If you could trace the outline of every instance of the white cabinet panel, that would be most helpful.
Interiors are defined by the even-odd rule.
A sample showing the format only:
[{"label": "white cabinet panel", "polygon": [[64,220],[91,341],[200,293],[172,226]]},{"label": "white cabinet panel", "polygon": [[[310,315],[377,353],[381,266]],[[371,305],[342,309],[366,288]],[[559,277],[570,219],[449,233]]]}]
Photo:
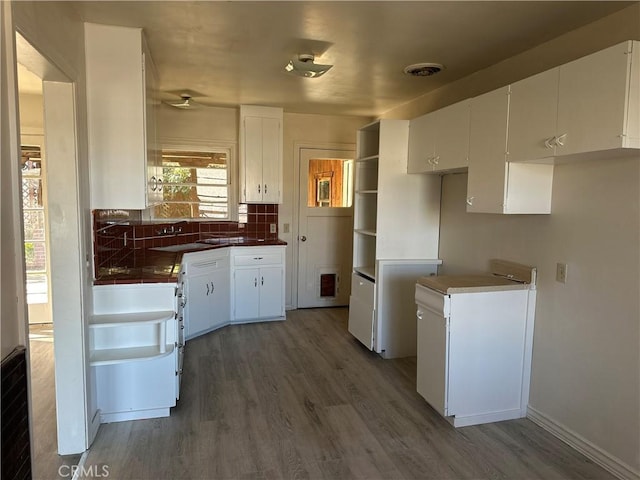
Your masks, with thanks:
[{"label": "white cabinet panel", "polygon": [[447,406],[448,374],[449,347],[447,323],[448,319],[441,314],[430,310],[419,305],[417,312],[417,349],[422,360],[424,356],[424,352],[428,352],[428,361],[417,361],[416,382],[416,387],[419,394],[434,408],[443,416],[448,416]]},{"label": "white cabinet panel", "polygon": [[508,86],[474,98],[471,103],[470,148],[467,193],[467,211],[479,213],[533,214],[550,213],[552,188],[553,164],[526,164],[507,161],[507,138],[510,102],[510,87]]},{"label": "white cabinet panel", "polygon": [[241,203],[282,203],[282,187],[283,165],[282,153],[283,143],[283,132],[282,128],[283,116],[283,109],[277,108],[241,105],[240,110],[240,159],[239,166]]},{"label": "white cabinet panel", "polygon": [[558,155],[566,155],[619,148],[640,147],[640,135],[638,123],[639,101],[638,95],[639,57],[640,42],[625,42],[561,66],[560,73],[557,136],[563,137],[562,145],[557,148]]},{"label": "white cabinet panel", "polygon": [[243,321],[283,319],[285,315],[284,304],[284,271],[284,247],[278,246],[270,247],[245,247],[232,249],[233,281],[233,316],[232,321],[237,322]]},{"label": "white cabinet panel", "polygon": [[85,23],[88,147],[91,178],[91,206],[95,209],[144,209],[161,200],[161,193],[158,189],[158,174],[155,114],[155,94],[156,74],[141,29]]},{"label": "white cabinet panel", "polygon": [[507,126],[509,102],[509,87],[502,88],[474,98],[471,105],[470,136],[470,148],[467,194],[467,212],[473,212],[501,213],[505,204],[507,167],[505,155],[507,138]]},{"label": "white cabinet panel", "polygon": [[408,173],[441,173],[464,170],[468,165],[470,106],[470,100],[465,100],[419,117],[410,122],[409,142]]},{"label": "white cabinet panel", "polygon": [[509,110],[508,161],[536,160],[555,156],[555,143],[558,103],[559,68],[555,68],[510,85],[511,91]]}]

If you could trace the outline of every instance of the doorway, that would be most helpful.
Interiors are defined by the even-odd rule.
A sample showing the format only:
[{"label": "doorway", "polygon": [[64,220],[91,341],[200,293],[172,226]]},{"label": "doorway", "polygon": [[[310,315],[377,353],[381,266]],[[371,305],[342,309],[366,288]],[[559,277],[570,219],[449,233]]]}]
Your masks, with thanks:
[{"label": "doorway", "polygon": [[[58,455],[75,455],[85,451],[95,436],[99,423],[95,414],[95,400],[89,379],[90,374],[85,346],[89,343],[83,308],[91,305],[91,290],[87,288],[90,271],[89,265],[90,237],[85,234],[85,226],[89,225],[88,196],[88,168],[85,157],[79,158],[79,141],[76,106],[76,87],[71,78],[23,36],[15,31],[15,57],[7,57],[7,69],[28,70],[42,89],[41,115],[40,144],[41,161],[46,160],[46,173],[41,183],[50,187],[47,191],[38,188],[29,192],[31,205],[49,204],[44,222],[44,242],[48,242],[47,257],[42,263],[47,278],[47,296],[50,301],[50,317],[53,327],[52,331],[39,332],[37,345],[42,346],[53,341],[53,349],[47,350],[48,364],[55,373],[55,383],[51,377],[52,388],[42,398],[36,398],[38,375],[31,364],[29,379],[31,401],[36,409],[35,400],[44,400],[44,417],[31,422],[31,436],[36,446],[34,467],[39,458],[51,458],[43,475],[48,476],[66,460]],[[53,440],[46,440],[46,455],[38,454],[38,429],[45,423],[51,425]],[[26,134],[34,134],[24,123],[27,104],[17,101],[21,126]],[[33,137],[26,135],[23,139],[25,146],[38,147]],[[27,342],[28,356],[34,360],[40,355],[39,348],[32,351]],[[22,196],[18,191],[12,201],[22,206]],[[31,188],[39,184],[38,178],[22,175],[33,180]],[[43,240],[32,232],[27,240]],[[38,161],[32,160],[31,166],[36,168]],[[29,323],[25,321],[25,330],[29,331]],[[25,174],[21,163],[18,170]],[[37,149],[31,149],[35,159]]]},{"label": "doorway", "polygon": [[298,308],[341,306],[348,305],[350,290],[350,273],[352,268],[353,212],[353,159],[356,153],[352,150],[327,150],[311,148],[299,148],[299,166],[298,259]]}]

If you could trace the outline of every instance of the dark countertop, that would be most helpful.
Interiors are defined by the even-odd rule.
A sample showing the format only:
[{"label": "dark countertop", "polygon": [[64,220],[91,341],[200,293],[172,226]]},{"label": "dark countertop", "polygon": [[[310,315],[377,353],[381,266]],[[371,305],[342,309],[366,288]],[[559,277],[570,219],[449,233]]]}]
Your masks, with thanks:
[{"label": "dark countertop", "polygon": [[138,253],[135,266],[105,268],[99,268],[93,285],[152,283],[172,283],[177,282],[177,277],[179,272],[183,254],[192,252],[231,247],[241,247],[287,245],[285,241],[278,239],[261,239],[253,237],[235,236],[237,237],[220,237],[208,238],[192,243],[181,245],[174,245],[166,247],[156,247],[144,249]]}]

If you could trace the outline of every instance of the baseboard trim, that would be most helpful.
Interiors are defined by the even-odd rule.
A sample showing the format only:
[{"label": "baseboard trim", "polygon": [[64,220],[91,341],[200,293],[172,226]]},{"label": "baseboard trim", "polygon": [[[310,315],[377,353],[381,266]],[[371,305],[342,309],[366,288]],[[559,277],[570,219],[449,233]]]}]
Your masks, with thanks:
[{"label": "baseboard trim", "polygon": [[580,435],[554,420],[545,414],[530,406],[527,408],[527,417],[532,421],[599,465],[617,477],[623,480],[640,480],[640,472],[632,469],[631,467],[594,444]]}]

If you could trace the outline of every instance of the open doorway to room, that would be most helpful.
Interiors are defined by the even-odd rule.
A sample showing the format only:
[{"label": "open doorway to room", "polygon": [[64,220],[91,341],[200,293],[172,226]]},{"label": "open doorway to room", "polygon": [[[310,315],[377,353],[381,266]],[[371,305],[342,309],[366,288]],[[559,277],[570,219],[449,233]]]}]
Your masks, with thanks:
[{"label": "open doorway to room", "polygon": [[80,454],[88,447],[90,434],[87,412],[91,398],[87,390],[87,364],[84,346],[86,342],[82,309],[85,299],[82,274],[84,263],[82,224],[79,197],[77,137],[74,83],[22,36],[16,32],[16,62],[21,142],[20,168],[21,196],[14,200],[21,204],[27,291],[29,340],[28,348],[31,415],[32,469],[35,478],[57,477],[60,467],[78,465]]}]

